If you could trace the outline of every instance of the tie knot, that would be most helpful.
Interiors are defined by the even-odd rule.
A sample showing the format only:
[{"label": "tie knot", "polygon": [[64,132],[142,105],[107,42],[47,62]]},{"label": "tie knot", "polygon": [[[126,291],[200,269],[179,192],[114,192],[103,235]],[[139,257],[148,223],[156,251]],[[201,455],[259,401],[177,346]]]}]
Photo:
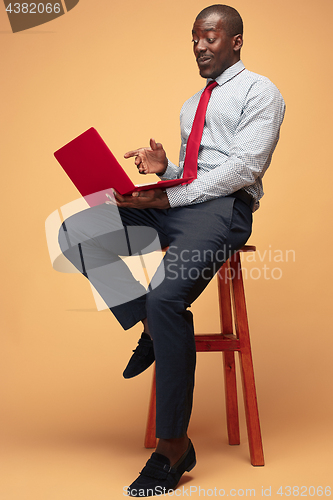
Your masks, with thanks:
[{"label": "tie knot", "polygon": [[209,88],[211,90],[219,84],[214,80],[213,80],[211,81],[206,85],[206,89]]}]

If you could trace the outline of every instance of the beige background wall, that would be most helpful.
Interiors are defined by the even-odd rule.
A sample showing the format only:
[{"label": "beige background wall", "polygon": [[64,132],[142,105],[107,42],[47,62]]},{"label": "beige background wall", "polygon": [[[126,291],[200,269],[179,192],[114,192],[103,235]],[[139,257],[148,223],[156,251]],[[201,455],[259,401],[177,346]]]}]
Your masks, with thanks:
[{"label": "beige background wall", "polygon": [[[111,477],[118,482],[111,495],[122,498],[121,488],[144,464],[131,458],[132,449],[139,449],[146,461],[146,452],[141,450],[151,373],[130,381],[122,380],[122,371],[141,331],[139,325],[125,334],[108,311],[97,312],[89,285],[80,276],[58,273],[51,268],[43,226],[50,213],[79,196],[53,157],[53,152],[90,126],[95,126],[120,160],[125,151],[148,143],[151,136],[162,142],[171,160],[177,162],[179,143],[178,113],[183,102],[203,86],[191,49],[191,27],[196,14],[209,3],[198,0],[170,1],[148,0],[115,2],[82,0],[70,13],[32,30],[12,35],[4,7],[0,4],[2,245],[1,250],[1,295],[0,434],[5,444],[3,498],[79,499],[110,498],[109,491],[95,481],[81,491],[81,479],[94,469],[94,452],[101,461],[116,450]],[[266,195],[254,219],[254,230],[250,242],[259,248],[254,262],[244,261],[248,274],[246,288],[260,409],[267,463],[265,469],[252,469],[248,463],[245,431],[239,459],[229,458],[225,434],[220,354],[198,355],[197,385],[191,431],[200,449],[224,458],[225,476],[214,475],[217,487],[229,477],[235,477],[233,484],[241,486],[240,466],[249,485],[290,484],[330,484],[328,463],[332,442],[332,269],[330,256],[332,247],[332,185],[331,136],[332,98],[331,32],[332,4],[329,0],[292,1],[236,0],[231,4],[241,12],[245,25],[243,60],[249,70],[268,76],[279,88],[287,102],[287,112],[274,160],[264,180]],[[68,443],[100,444],[104,451],[78,452],[57,461],[59,450],[50,452],[47,471],[62,471],[54,485],[42,466],[34,477],[24,469],[35,455],[14,454],[14,446]],[[208,332],[218,330],[214,282],[194,306],[197,331]],[[121,161],[133,180],[142,181],[130,160]],[[210,474],[203,461],[192,485]],[[37,491],[41,476],[49,487]],[[79,461],[87,456],[89,467]],[[22,489],[14,477],[21,478]],[[104,462],[106,478],[109,468]]]}]

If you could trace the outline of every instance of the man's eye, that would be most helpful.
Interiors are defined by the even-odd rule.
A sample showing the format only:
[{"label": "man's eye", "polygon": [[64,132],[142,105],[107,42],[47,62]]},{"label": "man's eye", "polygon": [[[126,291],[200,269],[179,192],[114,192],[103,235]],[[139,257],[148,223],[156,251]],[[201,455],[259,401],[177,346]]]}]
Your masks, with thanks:
[{"label": "man's eye", "polygon": [[196,40],[192,39],[192,43],[197,44],[198,42],[198,40]]},{"label": "man's eye", "polygon": [[211,38],[209,38],[207,39],[208,43],[212,43],[216,40],[212,38]]}]

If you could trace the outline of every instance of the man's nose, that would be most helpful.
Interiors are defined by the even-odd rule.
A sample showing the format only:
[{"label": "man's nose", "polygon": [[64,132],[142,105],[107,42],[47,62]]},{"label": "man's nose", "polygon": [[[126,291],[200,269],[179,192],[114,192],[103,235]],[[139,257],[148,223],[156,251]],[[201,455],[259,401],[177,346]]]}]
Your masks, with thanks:
[{"label": "man's nose", "polygon": [[207,48],[204,40],[202,39],[203,40],[199,40],[196,46],[196,51],[197,53],[201,53],[207,50]]}]

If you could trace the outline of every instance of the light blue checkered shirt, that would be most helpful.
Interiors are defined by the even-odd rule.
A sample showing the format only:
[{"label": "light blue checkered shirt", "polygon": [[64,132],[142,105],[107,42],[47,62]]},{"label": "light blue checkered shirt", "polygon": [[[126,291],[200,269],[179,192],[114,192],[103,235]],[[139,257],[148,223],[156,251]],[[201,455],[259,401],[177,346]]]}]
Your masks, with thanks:
[{"label": "light blue checkered shirt", "polygon": [[[171,207],[195,204],[228,195],[242,188],[255,198],[255,211],[259,206],[259,200],[263,195],[262,178],[269,165],[279,137],[279,130],[283,119],[285,108],[284,100],[275,85],[267,78],[246,70],[242,61],[239,61],[216,78],[218,85],[213,89],[207,109],[205,123],[198,158],[198,176],[190,185],[172,187],[166,190]],[[179,167],[169,161],[167,168],[161,179],[180,178],[183,174],[183,166],[188,139],[200,97],[204,88],[184,103],[180,113],[181,143]]]}]

